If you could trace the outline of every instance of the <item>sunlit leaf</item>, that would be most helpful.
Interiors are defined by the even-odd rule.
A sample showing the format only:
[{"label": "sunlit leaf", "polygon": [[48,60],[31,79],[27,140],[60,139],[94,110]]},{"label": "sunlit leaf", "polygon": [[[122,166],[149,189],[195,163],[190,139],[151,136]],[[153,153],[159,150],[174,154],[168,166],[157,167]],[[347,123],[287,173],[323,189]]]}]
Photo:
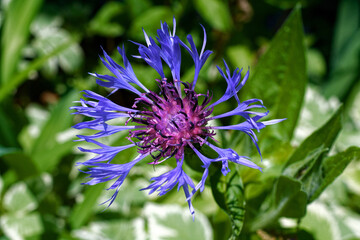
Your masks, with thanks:
[{"label": "sunlit leaf", "polygon": [[44,231],[44,227],[39,213],[33,213],[22,216],[23,215],[7,214],[2,216],[0,220],[0,224],[6,236],[12,239],[21,239],[33,237],[41,235]]},{"label": "sunlit leaf", "polygon": [[359,106],[360,98],[360,80],[352,89],[350,93],[347,97],[345,108],[344,110],[345,114],[345,118],[347,123],[344,127],[338,138],[339,138],[335,146],[338,151],[342,151],[346,149],[351,146],[360,146],[360,110]]},{"label": "sunlit leaf", "polygon": [[345,151],[324,159],[323,163],[318,174],[320,176],[316,182],[312,182],[311,184],[316,187],[312,189],[310,201],[315,200],[325,189],[329,185],[340,175],[351,161],[358,161],[360,158],[360,148],[356,147],[350,147]]},{"label": "sunlit leaf", "polygon": [[0,88],[0,101],[1,101],[17,87],[24,81],[27,79],[29,73],[33,71],[38,69],[45,64],[48,60],[57,55],[72,45],[76,42],[76,39],[70,39],[70,40],[59,46],[53,50],[53,51],[34,60],[23,70],[15,75],[12,79],[12,80],[8,82]]},{"label": "sunlit leaf", "polygon": [[[63,28],[61,28],[62,22],[61,17],[57,16],[51,16],[42,14],[38,16],[34,21],[32,27],[32,31],[34,35],[34,38],[30,44],[29,48],[31,48],[39,57],[48,55],[55,49],[68,41],[73,38],[69,32]],[[57,74],[59,67],[67,73],[73,73],[78,70],[81,65],[83,61],[83,52],[81,48],[75,40],[70,46],[49,59],[42,68],[42,72],[49,78],[53,77]]]},{"label": "sunlit leaf", "polygon": [[144,211],[145,218],[148,225],[148,235],[150,240],[163,239],[171,239],[175,240],[192,239],[211,240],[213,235],[211,226],[207,218],[200,212],[196,210],[194,222],[187,208],[181,208],[176,205],[157,205],[149,203],[145,206]]},{"label": "sunlit leaf", "polygon": [[295,131],[294,136],[291,142],[294,146],[299,146],[303,140],[310,136],[313,132],[325,124],[332,116],[339,107],[341,103],[335,98],[327,99],[320,93],[320,89],[312,85],[308,85],[306,91],[304,102],[298,122]]},{"label": "sunlit leaf", "polygon": [[[309,201],[313,201],[321,193],[323,189],[337,177],[343,170],[354,156],[350,155],[353,153],[344,154],[343,157],[347,156],[347,158],[343,158],[335,167],[336,169],[332,169],[333,165],[328,162],[326,165],[325,157],[334,143],[338,134],[342,127],[342,107],[340,107],[330,120],[306,139],[304,141],[296,150],[285,165],[283,172],[285,175],[299,179],[302,183],[302,189],[307,192]],[[332,162],[333,157],[328,160]],[[323,182],[326,177],[327,181]]]},{"label": "sunlit leaf", "polygon": [[115,239],[130,240],[136,239],[136,235],[135,228],[133,222],[124,220],[108,220],[110,221],[93,222],[86,227],[73,231],[71,235],[75,237],[76,239],[85,240],[111,239]]},{"label": "sunlit leaf", "polygon": [[230,12],[228,7],[224,1],[216,0],[197,0],[193,2],[195,2],[195,6],[197,10],[204,19],[211,24],[213,28],[223,31],[227,31],[231,29],[232,25],[232,21]]},{"label": "sunlit leaf", "polygon": [[[121,211],[125,215],[132,215],[131,210],[136,207],[142,208],[143,206],[149,199],[145,191],[140,191],[140,189],[144,187],[144,181],[127,181],[122,184],[118,195],[116,199],[112,204],[111,207],[106,210],[108,212],[116,212]],[[99,204],[94,207],[97,212],[103,212],[107,205],[100,205],[100,203],[107,201],[113,192],[109,191],[103,191],[101,196],[99,197],[98,202]],[[112,184],[108,183],[107,187],[110,187]]]},{"label": "sunlit leaf", "polygon": [[331,240],[342,239],[340,230],[336,220],[334,216],[324,204],[318,203],[314,203],[309,205],[307,214],[301,221],[300,227],[314,234],[315,239],[326,239]]},{"label": "sunlit leaf", "polygon": [[25,183],[21,182],[19,182],[6,191],[3,201],[3,206],[7,211],[12,212],[29,212],[35,209],[36,208],[38,204],[35,198],[31,192],[30,192]]},{"label": "sunlit leaf", "polygon": [[[336,139],[336,138],[342,127],[342,107],[340,107],[333,115],[330,120],[321,127],[314,132],[307,138],[303,141],[290,158],[285,165],[284,172],[286,172],[289,166],[297,162],[302,161],[306,161],[307,156],[315,150],[321,148],[328,152],[331,147]],[[301,171],[301,167],[297,170]]]}]

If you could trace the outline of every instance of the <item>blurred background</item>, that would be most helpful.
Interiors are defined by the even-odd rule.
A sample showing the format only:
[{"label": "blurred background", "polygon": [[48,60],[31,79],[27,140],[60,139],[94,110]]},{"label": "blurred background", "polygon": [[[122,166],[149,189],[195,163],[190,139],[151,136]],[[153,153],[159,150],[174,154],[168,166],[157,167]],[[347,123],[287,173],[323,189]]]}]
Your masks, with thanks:
[{"label": "blurred background", "polygon": [[[80,90],[89,89],[106,96],[109,91],[96,85],[95,79],[87,73],[110,74],[100,61],[101,45],[116,61],[122,63],[115,47],[124,45],[135,72],[144,85],[153,90],[157,88],[154,79],[158,77],[156,71],[130,55],[136,55],[137,46],[127,40],[145,43],[141,27],[146,30],[147,34],[154,37],[161,21],[166,21],[171,27],[173,15],[177,21],[177,34],[184,42],[188,33],[193,35],[197,47],[201,47],[203,35],[201,24],[207,29],[207,49],[214,51],[202,70],[196,92],[205,92],[208,88],[217,100],[226,88],[226,83],[217,72],[216,65],[222,66],[222,58],[226,59],[231,67],[249,68],[252,75],[260,58],[268,48],[277,31],[284,23],[297,1],[289,0],[183,0],[127,0],[121,1],[66,0],[1,0],[0,11],[1,52],[0,61],[0,240],[11,239],[225,239],[232,232],[228,216],[217,205],[209,188],[194,198],[196,221],[192,222],[183,193],[173,190],[162,198],[138,190],[148,185],[149,179],[169,169],[165,164],[154,170],[145,163],[135,167],[127,178],[116,200],[111,207],[104,211],[105,206],[100,204],[111,196],[111,192],[105,191],[106,185],[87,186],[81,185],[87,177],[76,169],[75,163],[91,157],[78,151],[77,146],[88,146],[84,143],[74,142],[79,131],[70,127],[83,119],[79,116],[71,115],[69,109],[81,95]],[[344,106],[343,128],[331,150],[334,154],[354,145],[360,146],[360,67],[360,2],[356,0],[303,0],[301,13],[303,21],[307,83],[300,114],[295,120],[296,126],[294,133],[276,154],[288,156],[305,138],[327,121],[340,105]],[[358,159],[314,202],[308,206],[306,214],[301,223],[291,219],[281,218],[276,230],[259,229],[245,233],[243,239],[360,239],[360,163]],[[191,82],[193,76],[194,66],[189,54],[182,52],[182,80]],[[264,176],[271,176],[273,167],[279,162],[270,161],[274,155],[264,142]],[[124,91],[119,91],[110,98],[123,106],[132,105],[134,96]],[[243,183],[261,179],[255,170],[243,170]],[[107,139],[109,144],[118,145],[126,141],[124,133]],[[129,161],[136,153],[136,148],[117,158],[119,162]],[[230,100],[219,112],[234,108]],[[260,162],[256,151],[249,151],[255,161]],[[193,173],[194,179],[199,179],[198,173]],[[273,61],[272,66],[276,69],[277,62]],[[290,91],[284,88],[277,91]],[[245,92],[242,96],[251,96]],[[239,152],[244,148],[239,145]]]}]

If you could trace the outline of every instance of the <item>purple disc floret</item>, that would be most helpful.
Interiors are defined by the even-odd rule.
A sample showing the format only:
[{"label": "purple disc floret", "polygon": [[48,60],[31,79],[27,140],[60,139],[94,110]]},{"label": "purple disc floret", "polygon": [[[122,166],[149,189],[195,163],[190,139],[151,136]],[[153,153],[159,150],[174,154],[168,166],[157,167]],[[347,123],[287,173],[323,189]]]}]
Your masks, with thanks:
[{"label": "purple disc floret", "polygon": [[137,130],[130,131],[130,137],[139,140],[135,143],[139,148],[139,153],[144,154],[150,154],[154,160],[153,164],[158,164],[161,159],[173,157],[180,159],[183,157],[185,148],[189,143],[200,143],[206,138],[216,134],[206,126],[208,121],[208,116],[212,113],[212,109],[207,109],[206,106],[212,98],[207,94],[201,104],[198,103],[198,95],[192,90],[188,84],[184,83],[184,96],[180,96],[174,85],[164,80],[158,80],[161,94],[159,95],[151,91],[142,97],[136,99],[134,106],[135,107],[140,103],[148,109],[132,114],[131,121],[140,124],[146,125],[146,128]]},{"label": "purple disc floret", "polygon": [[[177,185],[177,189],[183,188],[191,213],[194,218],[194,209],[191,203],[191,199],[198,190],[203,191],[211,163],[220,162],[222,166],[221,172],[225,175],[230,171],[228,161],[259,170],[262,169],[245,156],[240,156],[233,150],[220,148],[209,142],[215,135],[217,130],[235,130],[243,132],[249,136],[260,153],[258,142],[255,131],[259,132],[263,127],[283,121],[285,119],[278,119],[267,121],[259,121],[270,112],[254,111],[258,109],[266,109],[260,99],[250,99],[241,102],[237,94],[246,82],[249,76],[249,69],[241,79],[242,69],[235,69],[232,74],[224,59],[225,71],[217,65],[219,73],[227,81],[227,87],[223,96],[213,103],[208,91],[204,94],[196,93],[195,88],[201,69],[212,52],[205,49],[207,36],[203,25],[204,38],[200,55],[190,34],[186,37],[190,47],[176,36],[176,23],[174,17],[172,33],[166,23],[161,23],[161,27],[157,32],[156,41],[144,32],[146,45],[136,43],[140,55],[134,57],[142,59],[159,74],[159,79],[152,79],[158,83],[160,91],[156,93],[148,89],[138,80],[126,55],[124,47],[118,50],[123,59],[123,66],[119,65],[103,50],[104,57],[100,59],[113,75],[90,74],[97,78],[97,83],[101,86],[113,89],[111,94],[120,89],[125,89],[138,95],[132,107],[124,107],[117,104],[108,99],[89,90],[85,90],[83,96],[88,100],[80,99],[77,106],[71,107],[73,114],[80,114],[93,119],[74,125],[76,129],[91,129],[97,132],[91,135],[78,135],[79,139],[95,144],[100,148],[86,149],[79,147],[81,151],[97,154],[96,156],[84,162],[77,163],[87,167],[86,173],[91,180],[83,184],[92,185],[113,180],[112,184],[108,189],[115,190],[112,196],[107,202],[109,207],[115,199],[123,182],[135,164],[146,158],[151,160],[147,162],[156,165],[170,159],[176,162],[176,167],[168,172],[151,179],[152,183],[142,190],[150,190],[150,194],[157,191],[159,195],[164,195]],[[190,177],[184,172],[183,168],[185,151],[191,151],[196,154],[204,170],[202,178],[196,186]],[[185,49],[193,59],[195,67],[194,77],[192,83],[184,83],[180,79],[181,55],[181,47]],[[128,131],[129,144],[124,146],[110,146],[94,140],[116,134],[121,131]],[[114,157],[122,151],[137,146],[138,156],[131,161],[121,164],[115,164],[111,162]],[[233,97],[237,100],[237,105],[233,110],[216,116],[212,115],[213,109],[219,104]],[[217,119],[234,116],[239,115],[244,120],[237,124],[226,126],[214,126],[210,123]],[[205,144],[219,154],[216,158],[210,158],[202,154],[198,148]],[[125,125],[115,125],[108,122],[120,118],[126,119]],[[163,65],[170,67],[171,76],[165,76]]]}]

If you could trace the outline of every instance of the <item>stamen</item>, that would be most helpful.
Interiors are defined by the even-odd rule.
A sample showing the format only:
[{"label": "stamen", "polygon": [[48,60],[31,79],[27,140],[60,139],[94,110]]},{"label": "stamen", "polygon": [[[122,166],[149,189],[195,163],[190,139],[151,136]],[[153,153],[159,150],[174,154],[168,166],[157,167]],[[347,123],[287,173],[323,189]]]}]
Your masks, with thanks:
[{"label": "stamen", "polygon": [[153,111],[153,115],[159,119],[160,121],[161,119],[161,117],[157,114],[154,112]]},{"label": "stamen", "polygon": [[186,118],[187,119],[188,118],[187,114],[183,111],[178,111],[178,113],[183,114]]},{"label": "stamen", "polygon": [[194,129],[195,126],[193,122],[192,121],[188,122],[190,123],[190,130]]},{"label": "stamen", "polygon": [[177,147],[170,156],[170,158],[174,156],[178,151]]},{"label": "stamen", "polygon": [[179,100],[181,101],[176,101],[180,103],[182,109],[183,108],[184,108],[183,102],[181,98],[180,97],[176,97],[175,100]]},{"label": "stamen", "polygon": [[171,122],[179,131],[179,127],[174,120],[171,120]]},{"label": "stamen", "polygon": [[167,136],[162,133],[161,130],[156,131],[164,138],[170,138],[170,136]]},{"label": "stamen", "polygon": [[164,110],[158,103],[154,102],[154,103],[159,109]]}]

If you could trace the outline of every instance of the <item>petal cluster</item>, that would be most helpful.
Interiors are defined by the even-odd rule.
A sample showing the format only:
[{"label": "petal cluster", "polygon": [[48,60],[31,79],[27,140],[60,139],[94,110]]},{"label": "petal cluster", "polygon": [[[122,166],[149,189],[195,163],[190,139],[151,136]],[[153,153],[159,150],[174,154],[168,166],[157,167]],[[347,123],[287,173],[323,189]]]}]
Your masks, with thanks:
[{"label": "petal cluster", "polygon": [[[180,40],[176,33],[176,23],[174,18],[172,33],[167,23],[162,23],[155,40],[144,32],[146,45],[135,43],[138,47],[139,55],[133,57],[143,60],[159,74],[159,79],[151,79],[158,82],[160,91],[156,93],[148,89],[138,80],[126,55],[124,47],[118,49],[123,61],[123,65],[119,65],[103,50],[104,57],[100,59],[113,75],[91,74],[97,78],[98,85],[113,89],[112,93],[120,89],[125,89],[138,95],[131,108],[118,105],[107,98],[88,90],[84,90],[84,99],[80,99],[77,106],[71,107],[73,114],[80,114],[92,119],[76,124],[73,128],[97,130],[93,135],[78,135],[79,139],[95,144],[100,148],[92,149],[78,148],[82,151],[96,154],[96,156],[84,162],[78,163],[87,167],[86,171],[90,180],[84,184],[92,185],[103,182],[114,181],[109,189],[114,190],[112,197],[107,201],[110,205],[115,199],[123,182],[133,166],[145,158],[150,159],[149,164],[159,164],[165,161],[176,161],[176,167],[168,172],[156,177],[152,178],[149,186],[140,190],[150,190],[149,193],[157,192],[160,196],[165,194],[177,186],[178,190],[183,189],[192,215],[194,216],[194,209],[190,200],[197,191],[203,191],[209,172],[209,166],[214,162],[221,162],[222,167],[221,171],[225,176],[229,171],[229,161],[234,163],[261,170],[259,166],[250,161],[248,157],[240,155],[230,148],[224,149],[211,144],[209,140],[213,138],[217,130],[234,130],[243,132],[249,136],[259,151],[258,140],[255,133],[268,125],[274,124],[284,120],[280,119],[268,121],[260,121],[269,113],[263,111],[257,112],[256,109],[266,109],[260,99],[250,99],[241,102],[237,94],[249,78],[249,69],[242,79],[242,69],[236,69],[231,73],[230,69],[224,60],[224,70],[218,66],[218,71],[228,84],[224,94],[220,99],[213,101],[208,92],[204,94],[196,93],[195,88],[201,69],[212,52],[205,49],[207,37],[203,26],[204,37],[200,55],[191,35],[187,35],[187,41],[190,46]],[[184,172],[183,168],[185,151],[191,151],[198,156],[204,170],[202,178],[196,186],[190,177]],[[183,83],[180,78],[181,60],[181,48],[185,49],[193,59],[195,67],[193,83]],[[128,131],[129,144],[124,146],[110,146],[94,140],[112,135],[124,130]],[[112,164],[112,159],[122,151],[135,146],[139,154],[134,160],[121,164]],[[233,110],[216,116],[211,115],[215,106],[233,97],[237,100],[237,105]],[[213,126],[212,122],[217,119],[234,116],[238,115],[242,117],[243,121],[235,125],[223,126]],[[210,158],[202,154],[197,148],[205,144],[210,147],[219,155],[215,158]],[[127,122],[123,125],[113,125],[110,120],[124,118]],[[172,76],[166,76],[163,69],[167,66],[170,70]]]}]

